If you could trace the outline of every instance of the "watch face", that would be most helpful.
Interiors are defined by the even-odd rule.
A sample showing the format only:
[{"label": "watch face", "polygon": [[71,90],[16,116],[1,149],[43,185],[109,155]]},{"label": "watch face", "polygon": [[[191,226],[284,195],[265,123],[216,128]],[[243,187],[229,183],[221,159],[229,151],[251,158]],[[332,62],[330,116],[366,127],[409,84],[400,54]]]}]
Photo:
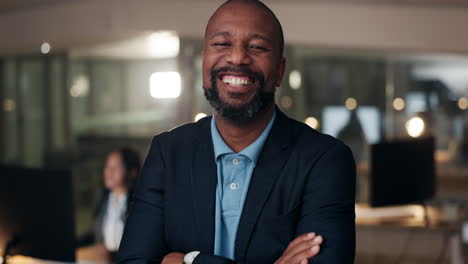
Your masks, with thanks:
[{"label": "watch face", "polygon": [[183,262],[187,264],[191,264],[194,261],[195,257],[201,252],[195,251],[193,252],[188,253],[184,256],[183,261]]}]

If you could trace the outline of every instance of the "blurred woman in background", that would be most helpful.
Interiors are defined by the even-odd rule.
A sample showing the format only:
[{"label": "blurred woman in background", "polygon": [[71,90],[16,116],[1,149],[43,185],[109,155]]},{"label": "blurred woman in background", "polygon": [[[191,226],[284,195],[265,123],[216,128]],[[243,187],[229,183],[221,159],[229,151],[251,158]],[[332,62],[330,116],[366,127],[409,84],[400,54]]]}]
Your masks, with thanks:
[{"label": "blurred woman in background", "polygon": [[97,204],[94,223],[93,230],[79,240],[79,246],[82,246],[94,244],[94,248],[102,249],[107,252],[110,262],[113,261],[119,246],[123,231],[127,210],[130,204],[130,200],[132,189],[140,169],[140,159],[138,153],[127,147],[125,147],[110,152],[107,157],[103,172],[103,179],[104,187]]}]

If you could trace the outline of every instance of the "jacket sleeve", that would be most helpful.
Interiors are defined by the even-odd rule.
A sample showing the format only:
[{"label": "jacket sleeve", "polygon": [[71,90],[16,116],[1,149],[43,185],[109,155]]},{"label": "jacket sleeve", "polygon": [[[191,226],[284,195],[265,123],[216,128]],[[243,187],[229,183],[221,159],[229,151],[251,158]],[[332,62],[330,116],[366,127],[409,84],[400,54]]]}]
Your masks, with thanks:
[{"label": "jacket sleeve", "polygon": [[164,177],[165,165],[162,154],[160,145],[158,141],[158,137],[155,137],[152,143],[141,172],[133,196],[133,201],[130,208],[126,222],[124,231],[117,258],[117,263],[160,263],[166,254],[169,253],[165,242],[164,219]]},{"label": "jacket sleeve", "polygon": [[[149,153],[146,159],[136,186],[133,196],[133,201],[128,214],[124,232],[117,257],[117,262],[131,264],[156,263],[161,263],[165,255],[171,252],[165,242],[164,215],[164,178],[165,164],[160,145],[158,141],[158,137],[154,137]],[[238,263],[226,258],[206,253],[201,253],[196,258],[194,264],[198,263],[207,264],[232,264]]]},{"label": "jacket sleeve", "polygon": [[[355,197],[356,171],[354,159],[352,153],[348,147],[341,143],[337,143],[327,150],[307,174],[308,178],[303,194],[302,201],[301,216],[297,225],[296,236],[309,232],[314,232],[324,238],[320,253],[315,257],[309,260],[309,263],[334,264],[349,264],[354,263],[355,249]],[[208,254],[200,254],[195,260],[194,264],[227,264],[240,263],[228,259]]]},{"label": "jacket sleeve", "polygon": [[309,173],[307,182],[303,196],[303,201],[301,217],[297,227],[296,236],[309,232],[314,232],[323,237],[324,241],[321,246],[319,254],[313,258],[309,260],[309,263],[338,264],[343,264],[354,263],[355,249],[355,197],[356,171],[354,159],[351,150],[345,145],[340,142],[333,146],[328,150],[323,155]]}]

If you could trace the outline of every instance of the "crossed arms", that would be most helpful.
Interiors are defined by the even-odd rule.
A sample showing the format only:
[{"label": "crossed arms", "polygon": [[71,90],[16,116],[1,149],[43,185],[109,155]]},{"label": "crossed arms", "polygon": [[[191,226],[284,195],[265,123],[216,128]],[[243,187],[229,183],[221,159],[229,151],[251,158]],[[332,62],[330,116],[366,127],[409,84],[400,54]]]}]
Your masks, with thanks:
[{"label": "crossed arms", "polygon": [[[342,264],[353,263],[355,250],[354,204],[355,186],[355,167],[351,152],[345,145],[338,143],[332,146],[320,157],[306,174],[308,179],[305,183],[300,209],[300,216],[295,224],[294,237],[284,248],[282,252],[271,252],[276,264],[292,263],[297,264],[311,263]],[[165,195],[167,195],[166,162],[157,136],[155,137],[141,174],[134,196],[134,201],[130,209],[118,256],[119,263],[135,264],[140,263],[180,263],[181,255],[199,249],[185,247],[173,248],[168,245],[167,238],[167,221],[178,221],[178,219],[167,219],[165,212]],[[194,264],[208,264],[241,263],[203,251],[195,260]],[[243,262],[256,263],[255,259],[245,258]],[[188,235],[192,240],[194,235]],[[269,240],[262,243],[268,244]]]}]

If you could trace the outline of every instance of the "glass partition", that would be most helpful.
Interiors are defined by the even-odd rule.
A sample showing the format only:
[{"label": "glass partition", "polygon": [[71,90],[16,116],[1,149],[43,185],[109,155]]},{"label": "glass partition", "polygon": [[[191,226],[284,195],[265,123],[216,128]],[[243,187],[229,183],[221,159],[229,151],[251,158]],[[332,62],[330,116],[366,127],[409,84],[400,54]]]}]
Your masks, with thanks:
[{"label": "glass partition", "polygon": [[[126,49],[125,57],[116,48],[100,52],[72,52],[61,54],[7,57],[1,59],[2,134],[1,157],[3,163],[33,167],[62,167],[73,168],[76,187],[77,206],[87,211],[79,217],[85,218],[90,214],[95,195],[101,184],[102,168],[106,154],[114,148],[124,145],[134,145],[144,158],[152,136],[204,115],[211,115],[211,110],[203,95],[201,62],[202,40],[181,39],[179,52],[168,57],[156,57],[146,56],[136,49]],[[364,52],[352,50],[331,50],[289,44],[286,48],[287,67],[283,82],[276,95],[277,104],[286,114],[322,132],[338,138],[351,146],[358,165],[359,201],[367,201],[370,145],[386,140],[416,137],[434,136],[437,144],[436,159],[439,179],[453,178],[462,179],[467,178],[468,142],[468,58],[464,56],[416,55],[405,55],[380,52]],[[445,192],[442,187],[437,195],[464,196],[462,192]]]}]

